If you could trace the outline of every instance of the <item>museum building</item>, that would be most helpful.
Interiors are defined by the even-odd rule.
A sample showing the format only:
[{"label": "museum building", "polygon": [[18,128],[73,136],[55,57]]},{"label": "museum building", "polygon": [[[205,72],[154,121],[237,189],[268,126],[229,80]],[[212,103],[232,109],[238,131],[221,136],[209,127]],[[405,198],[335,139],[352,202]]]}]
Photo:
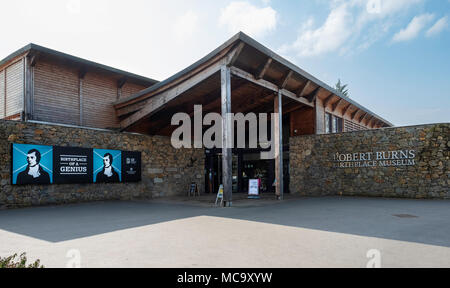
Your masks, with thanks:
[{"label": "museum building", "polygon": [[[181,111],[194,118],[194,105],[202,105],[203,114],[214,112],[223,115],[227,113],[278,113],[279,118],[273,128],[278,158],[264,161],[260,156],[261,149],[234,149],[228,148],[204,149],[205,182],[202,191],[215,194],[219,186],[223,184],[225,199],[231,202],[232,193],[247,192],[249,179],[261,179],[261,190],[281,196],[289,192],[290,172],[290,139],[301,135],[318,135],[370,130],[390,127],[394,125],[336,90],[241,32],[197,62],[162,82],[76,57],[33,44],[28,45],[0,61],[0,119],[45,124],[50,124],[128,132],[149,135],[170,136],[177,127],[171,124],[172,116]],[[234,130],[228,122],[222,125],[223,144],[230,139]]]}]

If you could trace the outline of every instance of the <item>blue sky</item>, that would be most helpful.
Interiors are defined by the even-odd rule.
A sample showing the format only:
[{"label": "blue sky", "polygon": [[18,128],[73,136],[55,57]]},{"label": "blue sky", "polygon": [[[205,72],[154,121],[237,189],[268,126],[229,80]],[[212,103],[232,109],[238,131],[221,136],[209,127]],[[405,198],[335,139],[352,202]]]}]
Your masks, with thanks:
[{"label": "blue sky", "polygon": [[[0,11],[10,11],[1,15],[0,26],[10,28],[3,31],[0,41],[0,59],[31,42],[159,80],[163,80],[201,58],[241,30],[310,73],[332,86],[340,79],[349,85],[351,98],[399,126],[450,121],[450,0],[279,0],[244,0],[240,1],[220,0],[211,1],[203,0],[180,1],[168,0],[131,0],[126,2],[118,0],[17,0],[13,1],[1,1]],[[17,22],[17,16],[22,16],[21,21]]]}]

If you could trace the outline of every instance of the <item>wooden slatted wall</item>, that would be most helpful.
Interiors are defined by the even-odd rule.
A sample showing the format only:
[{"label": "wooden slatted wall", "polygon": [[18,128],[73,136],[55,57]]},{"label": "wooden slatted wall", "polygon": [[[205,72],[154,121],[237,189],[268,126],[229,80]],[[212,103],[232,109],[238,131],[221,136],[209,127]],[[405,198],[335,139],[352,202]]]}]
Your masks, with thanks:
[{"label": "wooden slatted wall", "polygon": [[22,58],[21,60],[13,64],[6,68],[6,113],[5,117],[14,115],[23,111],[24,99],[24,62]]},{"label": "wooden slatted wall", "polygon": [[37,61],[34,71],[34,120],[57,123],[75,125],[79,125],[80,120],[79,109],[79,84],[78,73],[75,69],[53,63],[49,61]]},{"label": "wooden slatted wall", "polygon": [[88,72],[85,77],[83,85],[83,126],[102,128],[115,128],[119,127],[119,122],[114,109],[113,104],[117,99],[117,80],[115,80],[110,77],[106,77],[98,73],[92,72]]},{"label": "wooden slatted wall", "polygon": [[5,117],[5,71],[0,71],[0,119],[1,119]]}]

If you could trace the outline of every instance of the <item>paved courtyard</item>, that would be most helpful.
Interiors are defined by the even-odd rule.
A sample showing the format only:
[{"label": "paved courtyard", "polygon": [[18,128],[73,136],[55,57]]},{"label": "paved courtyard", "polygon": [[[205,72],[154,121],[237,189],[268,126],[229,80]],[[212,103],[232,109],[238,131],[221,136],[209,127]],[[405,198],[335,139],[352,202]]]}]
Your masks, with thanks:
[{"label": "paved courtyard", "polygon": [[322,198],[295,198],[284,201],[236,202],[233,208],[212,208],[210,204],[169,200],[134,202],[109,202],[0,211],[0,255],[5,256],[26,251],[31,259],[39,258],[46,267],[65,267],[69,264],[80,263],[81,267],[275,267],[365,267],[371,259],[367,257],[377,255],[376,251],[380,252],[381,267],[450,267],[450,201],[378,199],[326,197]]}]

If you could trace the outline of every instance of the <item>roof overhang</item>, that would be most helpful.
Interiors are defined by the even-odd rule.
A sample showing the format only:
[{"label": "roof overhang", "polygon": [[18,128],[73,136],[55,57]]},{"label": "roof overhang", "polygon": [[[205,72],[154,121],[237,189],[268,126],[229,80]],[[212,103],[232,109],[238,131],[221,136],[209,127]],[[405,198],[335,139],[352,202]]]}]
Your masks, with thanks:
[{"label": "roof overhang", "polygon": [[390,127],[394,125],[351,99],[346,97],[336,90],[259,43],[245,34],[240,32],[225,43],[203,58],[190,66],[169,78],[127,98],[119,100],[114,104],[117,114],[121,120],[121,128],[125,130],[161,110],[171,102],[196,86],[217,74],[223,65],[230,67],[232,76],[244,79],[251,83],[261,86],[268,90],[275,92],[281,91],[284,96],[303,105],[314,106],[315,98],[320,98],[324,102],[332,104],[333,111],[340,107],[347,113],[351,114],[353,119],[364,116],[360,122],[368,118],[373,122],[383,127]]},{"label": "roof overhang", "polygon": [[41,46],[32,43],[16,51],[2,60],[0,62],[0,67],[1,67],[20,57],[27,55],[38,57],[49,57],[53,58],[69,63],[74,66],[82,70],[94,70],[108,73],[113,74],[121,78],[134,83],[149,87],[159,82],[158,81],[150,78],[145,77],[132,73],[94,62],[64,53]]}]

